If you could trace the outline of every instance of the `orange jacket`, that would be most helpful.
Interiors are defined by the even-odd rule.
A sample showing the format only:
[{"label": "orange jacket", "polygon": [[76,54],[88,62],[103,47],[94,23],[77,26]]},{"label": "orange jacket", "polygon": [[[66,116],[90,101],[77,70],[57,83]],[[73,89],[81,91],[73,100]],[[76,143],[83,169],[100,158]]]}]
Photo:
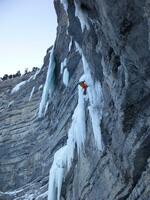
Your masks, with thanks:
[{"label": "orange jacket", "polygon": [[86,90],[88,86],[85,82],[81,82],[79,83],[81,87],[85,90]]}]

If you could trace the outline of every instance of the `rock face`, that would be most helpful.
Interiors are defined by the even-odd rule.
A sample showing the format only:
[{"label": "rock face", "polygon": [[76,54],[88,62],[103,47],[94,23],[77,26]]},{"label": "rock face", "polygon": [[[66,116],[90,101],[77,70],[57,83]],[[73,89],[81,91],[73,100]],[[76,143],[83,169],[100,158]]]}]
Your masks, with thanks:
[{"label": "rock face", "polygon": [[[84,150],[79,157],[75,151],[75,157],[71,170],[64,177],[61,194],[61,199],[70,200],[150,200],[150,194],[150,82],[150,2],[145,0],[141,1],[121,0],[68,0],[64,5],[58,0],[54,1],[58,19],[58,24],[57,35],[54,47],[54,53],[56,65],[55,72],[55,87],[52,96],[49,100],[49,105],[45,117],[39,119],[37,115],[42,94],[42,89],[41,85],[44,85],[49,61],[50,50],[48,50],[41,71],[37,74],[31,74],[10,80],[1,82],[0,89],[0,166],[0,200],[42,200],[47,199],[48,181],[49,170],[52,164],[55,152],[66,144],[68,133],[72,120],[72,115],[76,106],[78,97],[77,92],[77,84],[81,76],[84,72],[80,54],[77,50],[77,44],[79,45],[89,65],[93,80],[101,83],[104,101],[102,118],[99,122],[101,126],[101,130],[104,147],[104,152],[98,150],[94,142],[92,125],[88,111],[89,102],[86,103],[86,140]],[[63,78],[61,72],[61,64],[66,59],[66,63],[63,69],[67,68],[69,72],[69,83],[67,88],[63,83]],[[24,80],[29,80],[22,86],[18,92],[11,94],[11,91],[14,86]],[[35,87],[32,97],[29,102],[30,95],[33,87]]]}]

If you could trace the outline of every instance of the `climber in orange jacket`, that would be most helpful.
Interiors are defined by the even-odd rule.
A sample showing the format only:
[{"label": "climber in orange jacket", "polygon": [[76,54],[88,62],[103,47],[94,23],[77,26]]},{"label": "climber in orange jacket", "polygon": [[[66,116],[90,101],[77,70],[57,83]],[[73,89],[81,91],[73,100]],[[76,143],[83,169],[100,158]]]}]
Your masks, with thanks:
[{"label": "climber in orange jacket", "polygon": [[86,95],[88,86],[85,81],[81,81],[80,83],[79,81],[79,85],[82,87],[83,91],[83,94]]}]

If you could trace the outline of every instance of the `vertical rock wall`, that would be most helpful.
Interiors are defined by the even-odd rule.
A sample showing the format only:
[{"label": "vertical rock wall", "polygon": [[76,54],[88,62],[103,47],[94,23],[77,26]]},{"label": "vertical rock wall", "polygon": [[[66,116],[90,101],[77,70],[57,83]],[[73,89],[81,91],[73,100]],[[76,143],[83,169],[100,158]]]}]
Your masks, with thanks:
[{"label": "vertical rock wall", "polygon": [[[43,68],[33,81],[32,80],[22,87],[20,91],[12,95],[10,93],[12,88],[18,83],[31,77],[30,75],[21,78],[3,82],[0,86],[0,96],[1,100],[0,107],[1,117],[0,138],[0,199],[25,200],[43,200],[47,199],[48,178],[49,170],[52,164],[54,153],[59,149],[66,144],[69,129],[71,125],[71,120],[77,101],[77,84],[79,79],[83,73],[83,65],[81,60],[81,56],[77,50],[75,43],[79,44],[89,64],[93,80],[101,82],[104,100],[103,115],[101,126],[102,136],[105,147],[103,152],[98,151],[94,142],[92,126],[88,111],[88,101],[86,104],[86,138],[85,149],[78,157],[75,151],[75,158],[71,170],[65,175],[62,187],[61,199],[66,200],[137,200],[146,200],[150,199],[150,162],[149,158],[150,152],[150,70],[150,39],[149,35],[150,25],[150,12],[149,1],[113,0],[68,0],[68,8],[66,13],[63,4],[58,0],[53,1],[56,9],[58,24],[56,40],[54,46],[54,53],[56,65],[55,72],[55,88],[46,113],[45,117],[38,119],[37,114],[42,92],[39,88],[45,81],[48,64],[49,51],[45,59]],[[61,72],[61,65],[66,57],[66,63],[63,69],[67,68],[69,72],[69,83],[67,88],[63,83],[63,78]],[[76,15],[77,7],[84,16],[85,21],[80,21]],[[30,102],[28,100],[33,87],[35,87],[35,91]],[[86,25],[82,32],[81,23],[86,21]],[[13,101],[12,105],[8,104]]]}]

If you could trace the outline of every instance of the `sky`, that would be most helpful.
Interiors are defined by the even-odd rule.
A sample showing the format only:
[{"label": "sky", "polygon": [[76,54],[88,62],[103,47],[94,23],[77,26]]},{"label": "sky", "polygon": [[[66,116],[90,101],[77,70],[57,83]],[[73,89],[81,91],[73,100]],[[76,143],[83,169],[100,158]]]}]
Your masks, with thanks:
[{"label": "sky", "polygon": [[43,59],[46,53],[47,48],[53,45],[56,35],[57,20],[53,4],[53,0],[0,0],[0,77],[7,73],[7,74],[11,74],[15,73],[19,70],[23,73],[25,68],[31,69],[34,67],[42,67]]}]

